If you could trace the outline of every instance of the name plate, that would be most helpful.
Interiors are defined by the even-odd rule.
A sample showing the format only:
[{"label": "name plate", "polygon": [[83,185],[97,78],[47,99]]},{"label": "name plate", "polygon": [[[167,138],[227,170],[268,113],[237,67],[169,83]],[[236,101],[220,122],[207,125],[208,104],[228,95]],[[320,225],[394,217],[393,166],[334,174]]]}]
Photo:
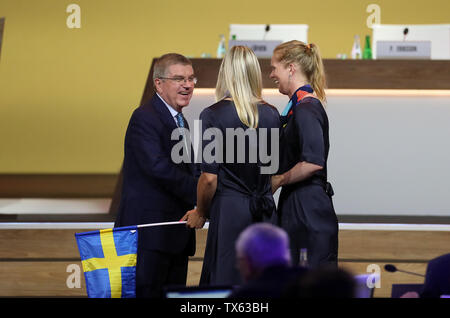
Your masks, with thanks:
[{"label": "name plate", "polygon": [[376,58],[379,59],[431,59],[431,41],[376,41]]},{"label": "name plate", "polygon": [[229,43],[229,48],[239,45],[240,46],[246,46],[252,49],[257,57],[266,58],[270,58],[272,55],[274,48],[283,42],[282,41],[270,40],[230,40]]}]

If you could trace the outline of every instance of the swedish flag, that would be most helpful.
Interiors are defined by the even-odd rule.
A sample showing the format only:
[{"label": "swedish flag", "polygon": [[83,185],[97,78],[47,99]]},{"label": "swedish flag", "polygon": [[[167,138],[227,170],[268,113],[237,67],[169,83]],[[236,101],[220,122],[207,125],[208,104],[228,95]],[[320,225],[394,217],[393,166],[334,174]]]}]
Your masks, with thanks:
[{"label": "swedish flag", "polygon": [[137,252],[137,239],[138,235],[137,226],[128,226],[119,228],[100,230],[75,234],[85,276],[88,297],[93,298],[130,298],[135,297],[135,284]]}]

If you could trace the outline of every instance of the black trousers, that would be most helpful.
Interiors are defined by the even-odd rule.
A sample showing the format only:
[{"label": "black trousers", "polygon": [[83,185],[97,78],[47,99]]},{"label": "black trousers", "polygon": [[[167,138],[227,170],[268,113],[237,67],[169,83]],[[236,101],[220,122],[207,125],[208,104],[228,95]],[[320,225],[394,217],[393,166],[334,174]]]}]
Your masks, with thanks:
[{"label": "black trousers", "polygon": [[164,287],[172,285],[186,285],[188,261],[188,256],[185,254],[173,254],[152,250],[141,249],[138,252],[136,270],[136,298],[160,298],[164,297]]}]

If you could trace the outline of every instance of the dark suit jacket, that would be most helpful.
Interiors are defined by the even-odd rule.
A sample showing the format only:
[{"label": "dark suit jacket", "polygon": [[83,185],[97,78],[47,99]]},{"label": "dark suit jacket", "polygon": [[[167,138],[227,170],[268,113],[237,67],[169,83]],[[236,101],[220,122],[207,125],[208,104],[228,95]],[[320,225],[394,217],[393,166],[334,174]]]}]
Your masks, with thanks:
[{"label": "dark suit jacket", "polygon": [[[196,200],[196,190],[199,173],[195,163],[189,164],[184,163],[176,164],[171,160],[171,148],[179,141],[171,140],[172,131],[177,128],[175,121],[163,101],[155,94],[149,102],[137,108],[132,115],[127,130],[125,140],[125,153],[123,167],[123,181],[121,199],[117,218],[115,223],[115,227],[161,222],[179,221],[186,212],[194,207]],[[195,250],[195,233],[193,229],[188,229],[185,224],[143,228],[139,229],[139,246],[147,249],[173,253],[186,253],[193,256]]]},{"label": "dark suit jacket", "polygon": [[420,296],[423,298],[438,298],[442,295],[450,295],[450,252],[449,254],[445,254],[433,259],[428,263],[426,273],[425,281],[424,285],[423,290]]},{"label": "dark suit jacket", "polygon": [[299,277],[307,272],[306,268],[299,267],[277,266],[273,266],[264,270],[259,277],[244,284],[236,289],[229,297],[230,298],[282,298],[287,297],[286,292],[287,289],[293,281],[296,281]]}]

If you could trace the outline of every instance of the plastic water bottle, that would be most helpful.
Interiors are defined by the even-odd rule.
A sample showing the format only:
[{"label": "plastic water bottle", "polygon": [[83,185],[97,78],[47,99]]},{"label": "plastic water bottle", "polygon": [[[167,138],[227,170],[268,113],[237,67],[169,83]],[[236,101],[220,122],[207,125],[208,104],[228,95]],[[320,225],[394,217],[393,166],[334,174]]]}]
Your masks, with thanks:
[{"label": "plastic water bottle", "polygon": [[220,39],[217,51],[217,58],[223,58],[225,56],[226,52],[225,41],[225,37],[224,35],[220,35]]},{"label": "plastic water bottle", "polygon": [[300,251],[299,266],[307,268],[308,266],[307,249],[308,248],[301,248]]},{"label": "plastic water bottle", "polygon": [[352,49],[352,54],[351,52],[352,59],[361,59],[362,55],[360,42],[360,38],[359,35],[355,35],[354,39],[354,43]]}]

